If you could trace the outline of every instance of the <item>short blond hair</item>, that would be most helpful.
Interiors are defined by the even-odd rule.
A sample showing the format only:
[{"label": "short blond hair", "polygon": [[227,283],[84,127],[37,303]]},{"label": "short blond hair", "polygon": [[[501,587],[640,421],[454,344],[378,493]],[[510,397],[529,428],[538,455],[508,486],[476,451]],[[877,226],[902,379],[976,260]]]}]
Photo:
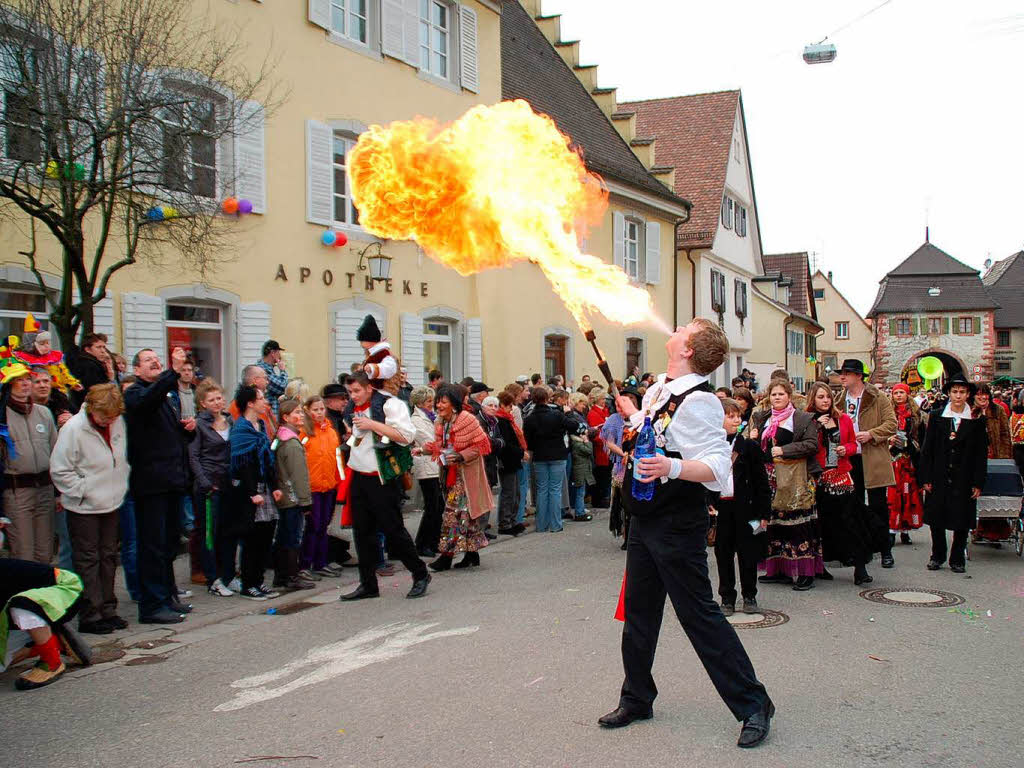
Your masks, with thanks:
[{"label": "short blond hair", "polygon": [[205,409],[203,403],[211,392],[223,392],[223,389],[216,381],[209,377],[205,377],[197,386],[194,394],[195,402],[197,409],[201,410]]},{"label": "short blond hair", "polygon": [[114,418],[124,413],[125,409],[122,393],[116,383],[111,382],[92,386],[86,394],[84,402],[87,412],[109,418]]},{"label": "short blond hair", "polygon": [[705,376],[709,375],[722,365],[729,351],[729,342],[726,333],[717,323],[705,318],[695,318],[693,324],[698,326],[698,330],[689,337],[688,347],[693,351],[693,355],[690,359],[690,366],[695,373]]},{"label": "short blond hair", "polygon": [[590,399],[588,395],[580,392],[574,392],[569,399],[570,406],[574,409],[581,404],[590,405]]}]

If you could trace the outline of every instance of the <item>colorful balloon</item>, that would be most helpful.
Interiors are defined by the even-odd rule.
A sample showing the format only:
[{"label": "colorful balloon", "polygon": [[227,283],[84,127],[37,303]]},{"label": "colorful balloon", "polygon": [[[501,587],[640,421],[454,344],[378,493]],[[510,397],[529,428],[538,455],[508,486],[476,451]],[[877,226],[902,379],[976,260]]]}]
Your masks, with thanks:
[{"label": "colorful balloon", "polygon": [[161,208],[163,215],[163,219],[170,219],[175,218],[180,215],[177,209],[171,206],[164,206]]},{"label": "colorful balloon", "polygon": [[336,242],[338,233],[331,230],[327,230],[321,234],[321,241],[324,246],[334,246]]},{"label": "colorful balloon", "polygon": [[933,380],[939,378],[944,372],[944,366],[939,358],[932,356],[925,356],[919,360],[917,367],[918,372],[923,379]]},{"label": "colorful balloon", "polygon": [[146,218],[151,221],[162,221],[165,217],[165,211],[160,207],[154,206],[147,210],[146,214]]},{"label": "colorful balloon", "polygon": [[335,232],[336,238],[334,244],[335,247],[340,247],[346,245],[348,241],[347,235],[342,232]]},{"label": "colorful balloon", "polygon": [[225,214],[233,215],[239,212],[239,201],[233,197],[229,197],[222,202],[222,209]]},{"label": "colorful balloon", "polygon": [[251,201],[247,199],[242,199],[238,201],[238,214],[251,214],[253,210],[253,205]]}]

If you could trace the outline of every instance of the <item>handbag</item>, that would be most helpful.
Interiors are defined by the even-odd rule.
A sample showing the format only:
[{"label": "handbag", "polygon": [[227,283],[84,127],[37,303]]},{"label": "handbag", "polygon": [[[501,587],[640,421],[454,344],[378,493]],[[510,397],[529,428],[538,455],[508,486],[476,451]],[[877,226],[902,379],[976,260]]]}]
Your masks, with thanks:
[{"label": "handbag", "polygon": [[775,458],[773,462],[775,470],[776,491],[772,501],[772,509],[778,511],[793,511],[810,509],[815,504],[815,492],[813,483],[808,472],[806,459],[791,459]]},{"label": "handbag", "polygon": [[706,536],[708,547],[714,547],[716,542],[717,534],[717,514],[709,514],[709,525]]}]

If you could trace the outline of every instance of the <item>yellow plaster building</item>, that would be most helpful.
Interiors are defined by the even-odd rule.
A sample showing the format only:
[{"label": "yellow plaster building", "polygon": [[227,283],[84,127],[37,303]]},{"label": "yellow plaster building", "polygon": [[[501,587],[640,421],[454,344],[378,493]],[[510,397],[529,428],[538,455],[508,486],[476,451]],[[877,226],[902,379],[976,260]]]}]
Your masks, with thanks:
[{"label": "yellow plaster building", "polygon": [[[242,137],[244,152],[217,153],[237,166],[217,171],[238,180],[230,192],[254,201],[254,213],[237,221],[237,255],[203,280],[180,268],[157,268],[141,263],[116,273],[108,297],[96,309],[96,329],[110,335],[110,347],[129,357],[146,346],[166,355],[170,345],[184,345],[199,359],[203,372],[233,387],[242,366],[258,360],[264,340],[278,339],[295,371],[317,388],[363,358],[354,333],[364,314],[373,314],[416,385],[436,366],[452,381],[468,375],[500,387],[523,373],[561,373],[570,379],[597,373],[593,354],[538,268],[526,264],[466,278],[433,262],[414,243],[385,241],[381,247],[392,259],[389,281],[374,282],[360,265],[359,251],[376,240],[361,229],[347,193],[345,154],[366,127],[421,115],[451,122],[476,104],[493,104],[505,98],[528,98],[538,111],[550,112],[610,188],[610,207],[603,224],[588,236],[586,251],[619,265],[652,293],[658,313],[671,322],[673,305],[689,306],[689,294],[675,296],[673,275],[674,227],[689,216],[689,203],[675,195],[638,155],[611,122],[606,95],[585,84],[590,71],[567,62],[568,50],[556,49],[558,25],[540,14],[539,4],[475,0],[367,1],[339,14],[332,0],[287,1],[210,4],[222,24],[243,26],[249,40],[242,66],[259,66],[270,48],[282,52],[273,76],[289,91],[286,102]],[[7,220],[0,224],[0,320],[5,331],[18,330],[27,310],[46,322],[47,302],[18,252],[26,247],[25,227]],[[664,341],[645,328],[628,329],[597,321],[598,341],[617,376],[634,363],[645,369],[664,369]],[[39,248],[47,285],[56,291],[61,281],[59,261],[44,241]],[[346,233],[349,246],[326,248],[319,239],[327,228]],[[352,8],[366,11],[355,19]]]},{"label": "yellow plaster building", "polygon": [[824,372],[837,371],[845,359],[860,359],[868,369],[873,368],[872,354],[873,344],[871,327],[834,285],[831,271],[827,276],[818,269],[813,276],[814,302],[818,319],[824,331],[818,342],[818,355]]}]

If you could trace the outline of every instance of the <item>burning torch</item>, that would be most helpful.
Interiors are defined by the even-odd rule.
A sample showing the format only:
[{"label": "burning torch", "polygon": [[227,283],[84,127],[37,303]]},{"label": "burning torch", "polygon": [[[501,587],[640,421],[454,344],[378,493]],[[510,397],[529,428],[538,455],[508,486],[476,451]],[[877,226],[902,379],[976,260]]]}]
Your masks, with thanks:
[{"label": "burning torch", "polygon": [[608,383],[610,394],[614,397],[618,397],[618,392],[608,364],[604,358],[596,343],[596,333],[591,329],[585,331],[585,338],[591,345],[594,351],[597,361],[598,368]]}]

